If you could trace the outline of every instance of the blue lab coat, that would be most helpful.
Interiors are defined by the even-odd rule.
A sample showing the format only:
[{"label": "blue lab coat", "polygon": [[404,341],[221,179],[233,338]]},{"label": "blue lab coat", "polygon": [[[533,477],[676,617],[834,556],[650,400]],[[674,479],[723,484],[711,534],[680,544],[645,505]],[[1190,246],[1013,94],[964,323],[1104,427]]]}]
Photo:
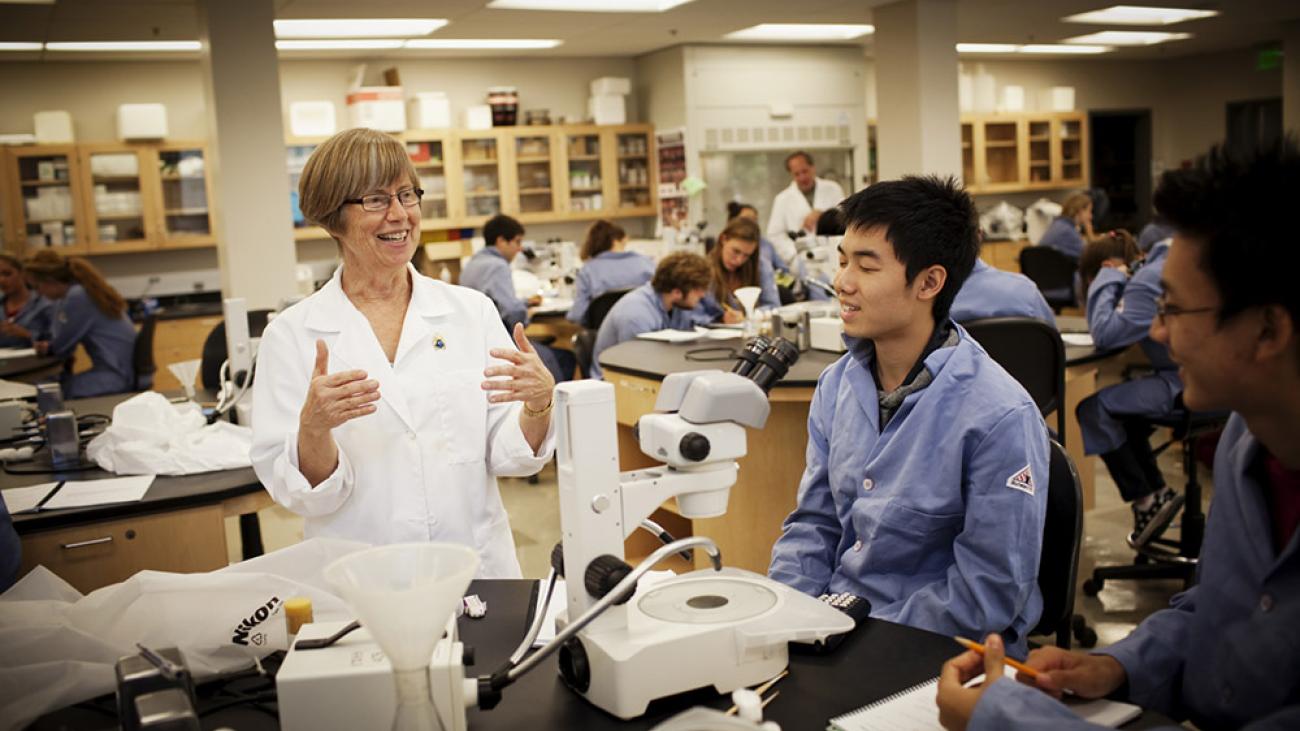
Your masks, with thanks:
[{"label": "blue lab coat", "polygon": [[1013,653],[1024,656],[1026,634],[1037,624],[1043,605],[1037,582],[1046,505],[1049,456],[1047,429],[1032,399],[962,328],[957,325],[958,345],[936,349],[923,360],[934,381],[906,397],[882,432],[877,384],[873,376],[874,347],[869,341],[845,338],[850,350],[821,374],[810,409],[805,467],[795,505],[774,548],[768,575],[809,595],[849,592],[870,600],[871,616],[950,635],[980,636],[1001,631]]},{"label": "blue lab coat", "polygon": [[791,270],[785,261],[777,255],[774,246],[770,240],[765,237],[761,237],[759,251],[761,256],[765,257],[774,270],[789,274]]},{"label": "blue lab coat", "polygon": [[1103,389],[1080,403],[1077,412],[1086,454],[1103,454],[1119,448],[1127,437],[1119,416],[1163,417],[1174,411],[1175,400],[1183,387],[1176,366],[1170,358],[1166,347],[1149,338],[1149,329],[1155,316],[1157,300],[1162,292],[1160,280],[1170,243],[1164,241],[1155,245],[1140,268],[1129,278],[1115,268],[1102,268],[1090,287],[1087,302],[1087,320],[1095,346],[1099,349],[1123,348],[1138,342],[1156,372],[1152,375],[1120,383]]},{"label": "blue lab coat", "polygon": [[17,580],[21,562],[21,542],[12,524],[12,520],[3,499],[0,499],[0,593],[4,592]]},{"label": "blue lab coat", "polygon": [[670,312],[664,310],[660,295],[654,291],[652,284],[646,283],[623,296],[610,310],[599,329],[593,351],[591,378],[602,378],[602,370],[598,364],[599,355],[609,347],[634,338],[639,334],[667,329],[691,330],[694,325],[692,311],[673,307]]},{"label": "blue lab coat", "polygon": [[[32,334],[32,338],[22,338],[0,335],[0,347],[9,348],[20,348],[29,347],[34,340],[43,340],[49,337],[51,314],[51,307],[49,301],[33,291],[29,293],[28,301],[13,319],[14,323],[26,329]],[[0,297],[0,303],[4,298]]]},{"label": "blue lab coat", "polygon": [[1146,225],[1141,231],[1136,242],[1139,249],[1143,252],[1147,252],[1158,242],[1172,237],[1174,233],[1173,227],[1166,224],[1151,222]]},{"label": "blue lab coat", "polygon": [[[1214,492],[1195,587],[1174,597],[1169,608],[1148,616],[1129,637],[1096,653],[1112,656],[1124,666],[1128,679],[1128,700],[1179,720],[1190,719],[1198,728],[1300,729],[1300,531],[1293,535],[1280,555],[1275,550],[1267,487],[1258,478],[1263,449],[1240,416],[1233,415],[1221,438],[1215,455]],[[967,731],[1015,728],[1048,731],[1078,731],[1101,728],[1084,722],[1058,702],[1031,688],[1004,678],[989,688],[982,696]]]},{"label": "blue lab coat", "polygon": [[[758,271],[760,292],[756,307],[775,307],[780,306],[779,294],[776,288],[772,263],[760,255]],[[720,320],[723,316],[724,311],[711,290],[701,301],[694,311],[696,320],[703,322],[712,322]],[[729,304],[734,309],[742,308],[733,295]]]},{"label": "blue lab coat", "polygon": [[631,289],[651,281],[655,270],[655,262],[644,255],[628,251],[606,251],[585,262],[576,275],[574,303],[566,315],[566,319],[580,325],[592,301],[601,295],[610,291]]},{"label": "blue lab coat", "polygon": [[512,331],[515,323],[528,324],[527,303],[516,294],[510,268],[510,264],[495,246],[486,246],[471,257],[464,267],[459,280],[459,284],[479,291],[487,295],[496,306],[508,331]]},{"label": "blue lab coat", "polygon": [[[65,297],[52,303],[49,348],[50,355],[66,359],[71,358],[78,343],[84,347],[92,362],[91,370],[77,374],[65,371],[61,378],[63,394],[67,398],[79,398],[135,391],[135,383],[133,359],[136,331],[125,313],[115,319],[105,315],[90,298],[80,284],[74,284],[69,289]],[[142,384],[142,388],[148,388],[150,384]]]},{"label": "blue lab coat", "polygon": [[1036,318],[1056,327],[1054,314],[1036,285],[1025,275],[1000,270],[990,266],[982,260],[977,259],[974,268],[954,299],[950,312],[951,319],[959,323],[981,318],[1014,316]]},{"label": "blue lab coat", "polygon": [[1060,251],[1077,260],[1082,255],[1085,243],[1076,223],[1072,219],[1061,216],[1057,216],[1052,222],[1039,240],[1038,245],[1051,247]]}]

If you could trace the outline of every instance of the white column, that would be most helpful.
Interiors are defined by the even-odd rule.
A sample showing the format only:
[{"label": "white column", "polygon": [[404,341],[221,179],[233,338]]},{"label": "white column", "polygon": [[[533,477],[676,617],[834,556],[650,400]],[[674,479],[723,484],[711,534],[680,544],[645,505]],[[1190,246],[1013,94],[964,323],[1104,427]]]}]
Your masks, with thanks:
[{"label": "white column", "polygon": [[207,108],[214,200],[222,294],[226,297],[245,297],[250,309],[274,307],[296,292],[294,271],[296,262],[281,109],[280,84],[273,26],[274,0],[199,0],[197,7]]},{"label": "white column", "polygon": [[910,174],[962,175],[958,95],[957,21],[955,0],[904,0],[873,8],[877,110],[879,178],[886,180]]},{"label": "white column", "polygon": [[1300,138],[1300,22],[1291,22],[1284,25],[1283,36],[1283,130]]}]

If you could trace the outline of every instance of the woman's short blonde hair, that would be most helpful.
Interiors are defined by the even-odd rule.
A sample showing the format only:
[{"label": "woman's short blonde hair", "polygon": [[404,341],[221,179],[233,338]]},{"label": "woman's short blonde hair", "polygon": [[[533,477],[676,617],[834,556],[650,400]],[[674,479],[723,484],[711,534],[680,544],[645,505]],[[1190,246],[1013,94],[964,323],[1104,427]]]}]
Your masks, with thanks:
[{"label": "woman's short blonde hair", "polygon": [[1084,193],[1072,193],[1062,204],[1062,216],[1072,219],[1078,214],[1085,209],[1092,206],[1092,201],[1091,197]]},{"label": "woman's short blonde hair", "polygon": [[343,231],[343,205],[345,200],[357,198],[387,186],[397,179],[404,177],[414,186],[419,187],[419,177],[402,143],[387,134],[366,128],[354,128],[336,134],[317,147],[305,165],[299,181],[299,206],[306,220],[336,234]]}]

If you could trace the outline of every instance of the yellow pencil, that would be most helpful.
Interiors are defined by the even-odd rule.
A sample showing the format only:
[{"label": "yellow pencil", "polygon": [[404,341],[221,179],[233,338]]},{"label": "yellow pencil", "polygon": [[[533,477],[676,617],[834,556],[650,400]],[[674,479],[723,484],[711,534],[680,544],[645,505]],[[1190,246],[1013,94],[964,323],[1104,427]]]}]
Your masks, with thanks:
[{"label": "yellow pencil", "polygon": [[[1017,660],[1004,656],[1004,662],[1011,667],[1037,680],[1039,675],[1038,671]],[[954,636],[955,641],[967,649],[976,652],[982,656],[986,653],[985,647],[981,644],[969,639],[958,636]]]}]

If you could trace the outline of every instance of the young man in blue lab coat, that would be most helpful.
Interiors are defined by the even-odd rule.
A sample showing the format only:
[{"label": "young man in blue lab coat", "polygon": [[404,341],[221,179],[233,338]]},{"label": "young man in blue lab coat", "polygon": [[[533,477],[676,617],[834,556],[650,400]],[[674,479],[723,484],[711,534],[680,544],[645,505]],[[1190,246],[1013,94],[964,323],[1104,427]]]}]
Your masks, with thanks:
[{"label": "young man in blue lab coat", "polygon": [[1026,317],[1039,319],[1056,328],[1055,317],[1050,307],[1033,281],[1021,274],[1001,270],[990,266],[982,260],[977,259],[971,274],[962,286],[952,306],[950,316],[953,321],[960,323],[978,319],[994,317]]},{"label": "young man in blue lab coat", "polygon": [[874,184],[842,203],[847,231],[840,247],[840,268],[835,279],[848,352],[821,375],[810,408],[806,465],[793,510],[774,548],[769,576],[808,594],[851,592],[870,601],[872,616],[946,634],[980,635],[1001,632],[1010,646],[1023,649],[1043,605],[1036,583],[1045,513],[1049,455],[1048,434],[1038,410],[1024,389],[948,316],[953,298],[970,272],[979,251],[974,203],[955,181],[924,176]]},{"label": "young man in blue lab coat", "polygon": [[1100,455],[1125,501],[1132,506],[1135,538],[1165,509],[1168,516],[1181,504],[1182,496],[1166,486],[1149,442],[1152,431],[1144,419],[1171,415],[1177,407],[1176,399],[1183,386],[1166,346],[1148,336],[1163,292],[1161,278],[1171,243],[1166,239],[1152,246],[1143,264],[1131,277],[1123,266],[1104,263],[1088,290],[1086,315],[1093,341],[1098,349],[1123,348],[1138,342],[1154,370],[1152,374],[1107,387],[1083,400],[1076,408],[1086,455]]},{"label": "young man in blue lab coat", "polygon": [[[516,295],[509,264],[522,251],[525,228],[516,220],[502,213],[488,220],[483,229],[485,247],[472,256],[461,273],[459,284],[479,291],[487,295],[496,306],[508,331],[512,331],[516,322],[527,325],[530,319],[529,307],[542,303],[538,294],[525,301]],[[570,352],[554,349],[544,344],[531,341],[540,358],[557,382],[572,379],[577,361]]]},{"label": "young man in blue lab coat", "polygon": [[[1013,728],[1070,731],[1094,728],[1051,697],[1067,687],[1086,699],[1116,695],[1200,728],[1300,729],[1300,442],[1300,292],[1292,282],[1300,260],[1294,241],[1291,209],[1300,194],[1300,151],[1291,141],[1249,153],[1213,151],[1193,169],[1166,172],[1155,196],[1156,206],[1177,230],[1163,270],[1164,298],[1151,335],[1166,346],[1183,373],[1185,403],[1194,410],[1235,410],[1219,443],[1214,464],[1215,488],[1195,587],[1174,597],[1169,608],[1149,616],[1127,639],[1087,656],[1049,647],[1032,652],[1027,663],[1039,672],[1038,689],[1010,681],[996,646],[983,659],[969,652],[945,664],[939,685],[940,720],[951,731]],[[993,681],[969,690],[961,684],[982,671]]]},{"label": "young man in blue lab coat", "polygon": [[599,329],[593,351],[591,378],[602,378],[602,371],[598,362],[600,353],[608,348],[644,333],[667,329],[692,330],[697,320],[693,311],[705,295],[712,280],[712,268],[707,259],[695,254],[680,252],[666,257],[659,262],[651,281],[626,294],[612,307]]}]

